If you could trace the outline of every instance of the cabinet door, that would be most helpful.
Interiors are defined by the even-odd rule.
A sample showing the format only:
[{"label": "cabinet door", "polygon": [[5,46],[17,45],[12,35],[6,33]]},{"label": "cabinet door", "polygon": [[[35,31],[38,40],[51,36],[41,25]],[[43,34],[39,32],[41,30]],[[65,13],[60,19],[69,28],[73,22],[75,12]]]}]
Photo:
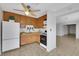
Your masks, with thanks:
[{"label": "cabinet door", "polygon": [[43,24],[44,26],[43,21],[40,20],[39,19],[37,23],[39,24],[37,24],[38,28],[43,28]]},{"label": "cabinet door", "polygon": [[19,22],[20,24],[21,17],[20,16],[22,15],[15,14],[14,18],[15,16],[15,22]]},{"label": "cabinet door", "polygon": [[45,14],[44,16],[41,17],[37,19],[35,18],[30,18],[31,24],[35,26],[33,27],[39,28],[43,28],[44,23],[43,25],[43,23],[46,18]]},{"label": "cabinet door", "polygon": [[38,17],[37,24],[38,29],[39,28],[43,28],[44,24],[43,23],[46,18],[47,20],[47,15],[43,15],[45,16],[41,16],[39,19]]},{"label": "cabinet door", "polygon": [[36,19],[32,19],[31,22],[34,27],[37,27]]},{"label": "cabinet door", "polygon": [[31,37],[32,36],[26,35],[21,35],[21,45],[32,43],[33,41]]},{"label": "cabinet door", "polygon": [[21,45],[27,44],[26,43],[28,39],[27,38],[27,36],[23,35],[22,35],[21,36]]},{"label": "cabinet door", "polygon": [[21,16],[21,21],[20,19],[21,24],[26,25],[27,23],[27,18],[25,16]]},{"label": "cabinet door", "polygon": [[12,16],[16,17],[15,18],[15,22],[20,22],[20,16],[17,14],[9,12],[3,12],[3,20],[5,21],[9,21],[9,17]]},{"label": "cabinet door", "polygon": [[3,14],[3,19],[4,21],[8,21],[8,19],[9,13],[5,12]]}]

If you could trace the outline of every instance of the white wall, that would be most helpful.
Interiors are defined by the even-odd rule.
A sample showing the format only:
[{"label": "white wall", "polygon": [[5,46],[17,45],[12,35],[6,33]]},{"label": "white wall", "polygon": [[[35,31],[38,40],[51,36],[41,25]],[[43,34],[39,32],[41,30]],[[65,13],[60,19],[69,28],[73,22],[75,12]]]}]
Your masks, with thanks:
[{"label": "white wall", "polygon": [[[68,22],[66,23],[64,22],[64,24],[62,24],[61,26],[60,25],[57,25],[57,28],[56,31],[57,31],[57,34],[58,36],[63,36],[64,35],[64,32],[67,33],[67,31],[66,32],[67,28],[65,28],[63,27],[64,25],[69,25],[69,24],[76,24],[76,39],[79,39],[79,21],[76,21],[74,22],[72,21],[72,22]],[[74,28],[71,30],[72,33],[75,33],[75,29]],[[63,28],[62,28],[63,27]]]},{"label": "white wall", "polygon": [[75,12],[61,16],[59,18],[57,21],[57,23],[65,23],[63,24],[68,23],[76,23],[74,22],[79,20],[79,10],[77,13],[75,10]]},{"label": "white wall", "polygon": [[[79,20],[75,20],[77,21],[65,21],[67,22],[64,21],[58,24],[67,25],[76,24],[76,39],[79,39]],[[66,33],[66,30],[62,30],[62,32],[65,31]],[[61,33],[58,34],[57,32],[57,35],[61,35]],[[58,31],[61,32],[61,30],[57,30],[58,33]],[[62,27],[62,26],[57,25],[60,27]],[[63,28],[64,28],[65,27],[63,27]],[[58,27],[58,29],[59,29],[59,28]]]},{"label": "white wall", "polygon": [[[58,18],[56,23],[59,24],[68,25],[72,24],[76,24],[76,39],[79,39],[79,12],[75,12],[67,15],[62,16]],[[73,29],[71,32],[74,31]],[[57,31],[58,31],[58,30],[57,29]]]},{"label": "white wall", "polygon": [[76,26],[76,39],[79,39],[79,23],[77,23]]},{"label": "white wall", "polygon": [[1,25],[2,15],[2,11],[0,7],[0,55],[1,53]]},{"label": "white wall", "polygon": [[67,34],[68,34],[67,28],[68,27],[62,24],[56,24],[56,35],[59,36],[63,36]]},{"label": "white wall", "polygon": [[54,49],[55,47],[56,49],[56,18],[55,14],[51,11],[48,11],[47,14],[47,51],[50,51]]}]

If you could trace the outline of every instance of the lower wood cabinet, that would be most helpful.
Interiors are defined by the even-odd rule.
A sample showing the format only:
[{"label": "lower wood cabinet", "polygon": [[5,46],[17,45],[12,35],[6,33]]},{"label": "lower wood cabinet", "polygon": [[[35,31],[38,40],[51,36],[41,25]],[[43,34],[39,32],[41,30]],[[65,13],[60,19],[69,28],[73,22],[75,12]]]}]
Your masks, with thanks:
[{"label": "lower wood cabinet", "polygon": [[28,34],[22,33],[21,36],[21,45],[23,45],[33,43],[35,42],[40,43],[40,33],[26,33]]}]

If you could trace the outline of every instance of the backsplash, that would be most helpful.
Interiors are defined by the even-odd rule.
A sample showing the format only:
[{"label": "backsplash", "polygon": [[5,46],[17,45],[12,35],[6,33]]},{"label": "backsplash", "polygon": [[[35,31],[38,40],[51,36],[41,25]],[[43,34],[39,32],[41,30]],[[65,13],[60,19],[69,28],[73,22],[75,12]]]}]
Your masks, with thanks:
[{"label": "backsplash", "polygon": [[21,26],[20,31],[21,32],[38,32],[43,33],[47,30],[43,28],[31,28],[31,30],[25,27],[23,29]]}]

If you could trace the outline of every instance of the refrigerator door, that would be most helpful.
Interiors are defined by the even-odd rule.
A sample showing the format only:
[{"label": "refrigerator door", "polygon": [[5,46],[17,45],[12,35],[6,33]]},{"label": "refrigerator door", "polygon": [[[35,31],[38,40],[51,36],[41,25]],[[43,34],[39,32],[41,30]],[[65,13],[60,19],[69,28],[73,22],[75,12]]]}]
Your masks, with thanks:
[{"label": "refrigerator door", "polygon": [[7,22],[3,21],[2,24],[2,39],[4,40],[8,40],[18,38],[19,40],[20,28],[20,24],[19,23],[11,22]]},{"label": "refrigerator door", "polygon": [[20,46],[19,42],[20,42],[17,38],[15,39],[9,40],[5,40],[1,43],[3,43],[2,46],[2,52],[8,51],[14,49],[21,47]]},{"label": "refrigerator door", "polygon": [[2,24],[2,52],[4,52],[10,50],[15,49],[20,47],[20,24],[19,23],[11,22],[7,22],[3,21]]},{"label": "refrigerator door", "polygon": [[1,53],[1,18],[0,20],[0,55]]}]

